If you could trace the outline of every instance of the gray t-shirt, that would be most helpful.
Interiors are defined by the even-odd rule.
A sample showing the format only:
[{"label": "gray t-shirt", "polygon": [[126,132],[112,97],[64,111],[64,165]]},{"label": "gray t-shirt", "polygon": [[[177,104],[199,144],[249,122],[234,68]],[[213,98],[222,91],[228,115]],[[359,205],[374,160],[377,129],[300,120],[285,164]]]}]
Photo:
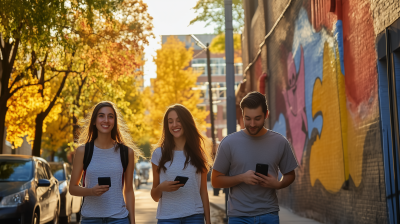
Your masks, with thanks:
[{"label": "gray t-shirt", "polygon": [[[291,148],[289,143],[285,137],[278,133],[269,130],[263,136],[255,137],[248,135],[242,130],[225,137],[220,144],[218,150],[214,164],[213,169],[228,176],[233,176],[241,174],[251,170],[255,171],[257,163],[269,164],[268,174],[278,177],[278,170],[285,174],[295,169],[298,165],[297,161]],[[265,188],[259,185],[250,185],[243,183],[230,188],[228,200],[228,216],[232,217],[243,216],[255,216],[277,211],[279,211],[278,201],[275,189]]]},{"label": "gray t-shirt", "polygon": [[[174,151],[173,162],[169,161],[165,163],[166,171],[161,170],[159,175],[161,183],[165,181],[174,181],[177,176],[185,176],[189,178],[185,185],[176,191],[172,192],[162,192],[162,197],[159,199],[156,219],[171,219],[184,217],[196,214],[203,214],[204,212],[203,205],[200,194],[201,178],[201,174],[196,172],[197,168],[190,164],[184,169],[184,165],[186,158],[184,151]],[[159,166],[159,162],[161,158],[162,154],[161,148],[157,148],[152,155],[151,161],[154,165]]]}]

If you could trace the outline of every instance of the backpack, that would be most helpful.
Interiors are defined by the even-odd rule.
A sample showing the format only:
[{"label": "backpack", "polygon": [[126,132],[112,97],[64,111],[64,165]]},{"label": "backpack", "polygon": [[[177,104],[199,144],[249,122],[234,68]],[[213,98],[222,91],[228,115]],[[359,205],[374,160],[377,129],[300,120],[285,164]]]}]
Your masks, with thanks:
[{"label": "backpack", "polygon": [[[87,142],[85,145],[85,150],[83,162],[83,179],[82,186],[85,187],[85,180],[87,167],[88,167],[91,161],[93,155],[94,147],[94,141],[90,141],[92,142]],[[128,147],[122,144],[118,143],[120,151],[121,162],[123,167],[122,182],[122,188],[124,185],[124,174],[127,168],[129,162],[128,151]]]}]

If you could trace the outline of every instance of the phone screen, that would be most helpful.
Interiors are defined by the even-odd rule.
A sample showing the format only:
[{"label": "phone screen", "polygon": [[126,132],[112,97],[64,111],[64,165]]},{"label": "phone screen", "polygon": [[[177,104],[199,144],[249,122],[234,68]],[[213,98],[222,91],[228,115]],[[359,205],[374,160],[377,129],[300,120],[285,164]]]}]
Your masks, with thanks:
[{"label": "phone screen", "polygon": [[111,181],[110,177],[98,177],[98,184],[101,185],[109,185],[110,188],[111,186]]},{"label": "phone screen", "polygon": [[186,184],[186,183],[189,178],[188,177],[180,176],[176,176],[175,180],[173,181],[180,181],[179,185],[180,184]]},{"label": "phone screen", "polygon": [[268,164],[264,164],[258,163],[256,165],[256,172],[259,173],[264,174],[262,175],[268,176]]}]

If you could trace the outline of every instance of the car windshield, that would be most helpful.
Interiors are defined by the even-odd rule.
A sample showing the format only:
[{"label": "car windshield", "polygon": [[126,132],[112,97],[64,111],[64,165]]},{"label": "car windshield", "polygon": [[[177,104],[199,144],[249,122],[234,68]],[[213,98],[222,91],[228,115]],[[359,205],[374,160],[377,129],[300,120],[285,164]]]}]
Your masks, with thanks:
[{"label": "car windshield", "polygon": [[33,178],[32,177],[32,161],[18,161],[4,160],[0,160],[0,182],[11,182],[28,181]]},{"label": "car windshield", "polygon": [[54,177],[59,181],[61,181],[66,180],[64,172],[64,169],[62,164],[51,164],[51,170]]}]

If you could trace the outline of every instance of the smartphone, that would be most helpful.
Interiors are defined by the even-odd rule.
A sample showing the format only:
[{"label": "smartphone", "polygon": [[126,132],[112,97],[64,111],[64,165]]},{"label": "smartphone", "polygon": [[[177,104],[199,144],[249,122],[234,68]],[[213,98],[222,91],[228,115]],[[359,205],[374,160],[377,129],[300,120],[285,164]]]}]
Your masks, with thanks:
[{"label": "smartphone", "polygon": [[184,176],[176,176],[175,180],[173,181],[177,181],[181,182],[177,184],[186,184],[186,183],[189,178]]},{"label": "smartphone", "polygon": [[264,164],[258,163],[256,165],[256,172],[259,173],[264,174],[262,175],[268,176],[268,164]]},{"label": "smartphone", "polygon": [[109,185],[110,188],[111,186],[111,178],[109,177],[98,177],[98,185]]}]

